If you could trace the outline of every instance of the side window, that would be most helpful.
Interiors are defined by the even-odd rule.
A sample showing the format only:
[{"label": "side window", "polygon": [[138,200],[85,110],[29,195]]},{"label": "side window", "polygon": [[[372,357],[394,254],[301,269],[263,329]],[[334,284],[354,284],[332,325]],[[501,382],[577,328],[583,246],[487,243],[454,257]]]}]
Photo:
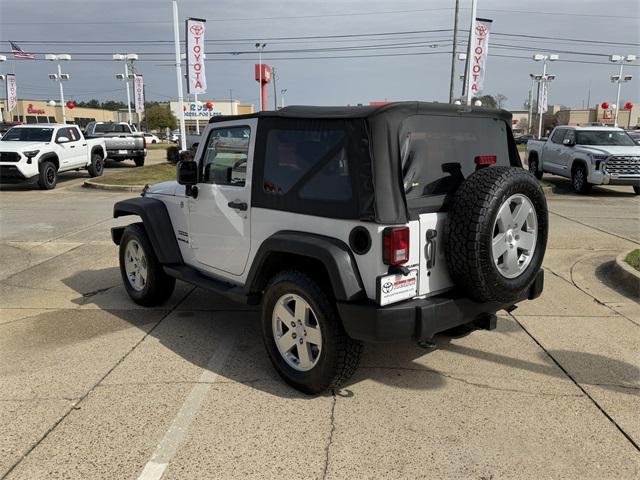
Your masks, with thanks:
[{"label": "side window", "polygon": [[72,140],[68,131],[69,130],[71,129],[67,128],[60,128],[57,133],[55,141],[57,142],[61,137],[66,137],[70,140]]},{"label": "side window", "polygon": [[566,134],[564,138],[565,140],[567,139],[571,140],[571,141],[574,145],[576,141],[575,132],[574,130],[567,130]]},{"label": "side window", "polygon": [[263,191],[268,194],[286,196],[290,191],[298,189],[299,199],[327,201],[345,201],[351,199],[352,195],[351,181],[345,149],[345,132],[341,130],[285,130],[275,129],[269,131],[267,138],[264,171]]},{"label": "side window", "polygon": [[220,185],[228,185],[240,187],[245,186],[248,155],[251,130],[248,126],[220,128],[212,130],[208,139],[202,162],[203,174],[203,182]]},{"label": "side window", "polygon": [[556,129],[551,137],[552,142],[557,144],[561,144],[567,131],[566,129]]},{"label": "side window", "polygon": [[76,141],[80,140],[80,137],[78,131],[76,127],[71,127],[66,129],[68,132],[68,137],[69,137],[71,141]]}]

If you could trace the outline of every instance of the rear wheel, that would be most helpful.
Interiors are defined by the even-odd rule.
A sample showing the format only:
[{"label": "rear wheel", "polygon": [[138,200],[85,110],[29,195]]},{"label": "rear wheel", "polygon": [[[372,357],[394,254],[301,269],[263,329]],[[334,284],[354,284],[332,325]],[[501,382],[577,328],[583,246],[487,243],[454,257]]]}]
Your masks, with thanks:
[{"label": "rear wheel", "polygon": [[353,374],[359,362],[362,347],[360,342],[352,339],[345,332],[334,304],[318,284],[306,274],[294,270],[281,272],[272,279],[266,289],[262,312],[263,339],[271,361],[282,378],[296,389],[309,394],[316,394],[339,386]]},{"label": "rear wheel", "polygon": [[138,223],[130,225],[124,231],[121,239],[119,251],[120,270],[124,285],[127,292],[135,303],[145,306],[154,306],[164,303],[172,294],[175,287],[175,278],[166,275],[154,252],[143,225]]},{"label": "rear wheel", "polygon": [[104,169],[104,160],[100,154],[94,153],[91,157],[91,162],[87,169],[90,176],[93,177],[102,176]]},{"label": "rear wheel", "polygon": [[588,183],[587,178],[587,171],[584,165],[580,164],[573,168],[572,175],[572,185],[573,189],[576,193],[583,194],[587,194],[591,189],[592,185]]},{"label": "rear wheel", "polygon": [[134,157],[133,159],[136,166],[137,167],[145,166],[144,165],[145,161],[145,157],[143,156],[137,156],[139,157]]},{"label": "rear wheel", "polygon": [[40,188],[46,190],[55,188],[57,181],[57,169],[54,163],[47,161],[40,162],[39,169],[38,184]]}]

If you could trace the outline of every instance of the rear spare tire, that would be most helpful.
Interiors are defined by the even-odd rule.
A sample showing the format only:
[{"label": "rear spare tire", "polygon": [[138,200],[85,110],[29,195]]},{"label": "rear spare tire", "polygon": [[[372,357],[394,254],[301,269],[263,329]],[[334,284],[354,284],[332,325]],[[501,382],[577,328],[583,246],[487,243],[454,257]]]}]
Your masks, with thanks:
[{"label": "rear spare tire", "polygon": [[533,175],[520,168],[496,166],[482,169],[469,176],[456,191],[452,201],[445,232],[445,249],[449,270],[454,281],[467,295],[479,301],[511,302],[526,297],[526,291],[534,280],[543,260],[546,247],[548,231],[548,214],[545,196],[541,187]]}]

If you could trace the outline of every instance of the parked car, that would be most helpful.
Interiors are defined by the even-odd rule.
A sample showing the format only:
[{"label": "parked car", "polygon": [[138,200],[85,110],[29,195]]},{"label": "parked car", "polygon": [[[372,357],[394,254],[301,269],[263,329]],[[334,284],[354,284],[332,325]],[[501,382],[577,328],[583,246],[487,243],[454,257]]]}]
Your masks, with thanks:
[{"label": "parked car", "polygon": [[132,159],[136,166],[143,166],[144,164],[147,151],[145,138],[143,134],[137,131],[136,126],[123,122],[118,123],[110,122],[89,122],[85,129],[85,136],[88,138],[101,138],[105,140],[108,158],[117,161],[123,161],[128,159]]},{"label": "parked car", "polygon": [[147,144],[153,144],[160,143],[160,139],[154,134],[150,133],[143,133],[144,136]]},{"label": "parked car", "polygon": [[16,126],[7,131],[0,141],[0,183],[9,183],[36,182],[41,189],[54,189],[57,183],[58,174],[66,171],[86,169],[91,177],[102,175],[104,162],[106,158],[106,147],[103,139],[86,139],[76,125],[52,124],[39,124]]},{"label": "parked car", "polygon": [[520,135],[516,137],[515,136],[515,141],[516,145],[525,144],[530,140],[535,138],[534,135],[528,134],[523,134],[525,135]]},{"label": "parked car", "polygon": [[544,192],[534,176],[524,170],[510,134],[511,114],[504,111],[405,101],[381,106],[345,107],[293,107],[241,116],[212,117],[193,161],[180,161],[177,167],[177,180],[153,185],[138,197],[115,203],[114,217],[137,215],[143,221],[112,228],[112,240],[119,245],[120,270],[126,291],[135,302],[148,307],[162,303],[171,296],[177,278],[241,302],[262,305],[262,333],[268,355],[282,379],[304,392],[315,393],[339,386],[356,370],[364,341],[429,341],[438,332],[471,323],[482,328],[495,329],[496,312],[540,295],[543,287],[542,262],[546,247],[548,223]]},{"label": "parked car", "polygon": [[562,126],[554,129],[547,141],[531,140],[527,143],[527,159],[530,171],[539,179],[546,173],[551,173],[571,179],[574,192],[583,194],[588,193],[593,185],[631,185],[636,195],[640,194],[640,147],[623,129],[611,127],[582,127]]}]

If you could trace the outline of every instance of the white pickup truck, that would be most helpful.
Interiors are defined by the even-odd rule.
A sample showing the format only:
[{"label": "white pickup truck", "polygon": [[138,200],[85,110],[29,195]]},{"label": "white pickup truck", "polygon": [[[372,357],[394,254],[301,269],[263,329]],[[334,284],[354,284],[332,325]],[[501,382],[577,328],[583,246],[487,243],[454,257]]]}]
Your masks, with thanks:
[{"label": "white pickup truck", "polygon": [[58,173],[75,170],[86,169],[91,177],[102,175],[106,153],[105,141],[101,139],[86,139],[76,125],[53,124],[13,126],[0,140],[0,183],[13,183],[36,182],[41,189],[52,189],[56,186]]},{"label": "white pickup truck", "polygon": [[610,127],[584,127],[562,126],[555,128],[547,140],[529,140],[527,144],[527,162],[530,170],[539,180],[544,173],[550,173],[572,179],[573,190],[578,193],[588,193],[593,185],[631,185],[636,195],[640,194],[640,146],[622,129]]}]

